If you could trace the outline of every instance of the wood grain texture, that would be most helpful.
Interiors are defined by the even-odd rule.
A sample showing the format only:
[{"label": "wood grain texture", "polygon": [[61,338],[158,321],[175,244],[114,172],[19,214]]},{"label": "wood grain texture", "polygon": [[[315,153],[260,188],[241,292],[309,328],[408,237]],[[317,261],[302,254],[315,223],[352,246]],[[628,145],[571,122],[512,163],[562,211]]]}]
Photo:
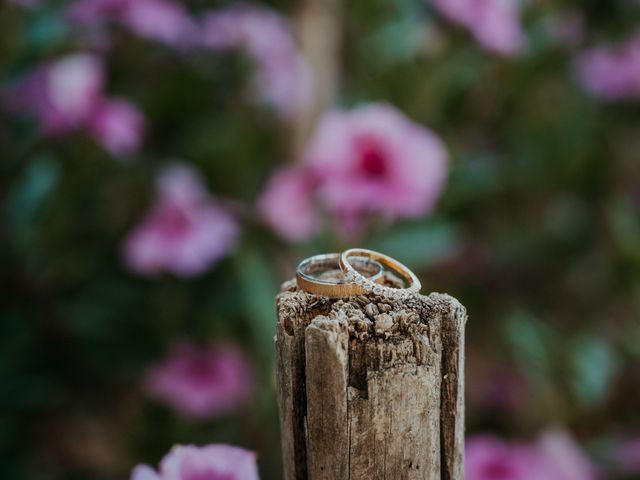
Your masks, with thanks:
[{"label": "wood grain texture", "polygon": [[442,296],[442,303],[450,302],[450,306],[442,325],[442,343],[443,347],[442,366],[443,383],[441,405],[442,480],[454,480],[464,478],[464,354],[465,326],[467,318],[466,309],[452,297]]},{"label": "wood grain texture", "polygon": [[348,404],[346,395],[348,383],[348,334],[346,318],[329,319],[323,315],[315,318],[307,328],[305,345],[306,359],[306,379],[307,399],[312,399],[307,405],[307,461],[309,478],[325,479],[348,478],[349,452],[348,417]]},{"label": "wood grain texture", "polygon": [[372,295],[337,299],[314,296],[297,290],[294,282],[286,282],[276,300],[278,317],[276,342],[278,391],[285,480],[319,480],[434,479],[461,480],[463,475],[464,409],[463,384],[463,366],[465,310],[456,300],[447,295],[433,294],[392,303]]}]

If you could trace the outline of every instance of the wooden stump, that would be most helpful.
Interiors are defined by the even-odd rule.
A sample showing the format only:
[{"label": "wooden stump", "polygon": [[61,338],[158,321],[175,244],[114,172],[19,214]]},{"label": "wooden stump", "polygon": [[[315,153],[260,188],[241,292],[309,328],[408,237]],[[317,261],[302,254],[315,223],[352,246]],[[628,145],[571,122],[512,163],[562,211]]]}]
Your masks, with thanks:
[{"label": "wooden stump", "polygon": [[278,392],[285,480],[329,480],[426,479],[463,480],[464,416],[464,329],[467,311],[451,296],[435,293],[397,302],[389,302],[373,295],[335,300],[298,291],[294,281],[286,282],[277,298],[277,329],[276,340]]}]

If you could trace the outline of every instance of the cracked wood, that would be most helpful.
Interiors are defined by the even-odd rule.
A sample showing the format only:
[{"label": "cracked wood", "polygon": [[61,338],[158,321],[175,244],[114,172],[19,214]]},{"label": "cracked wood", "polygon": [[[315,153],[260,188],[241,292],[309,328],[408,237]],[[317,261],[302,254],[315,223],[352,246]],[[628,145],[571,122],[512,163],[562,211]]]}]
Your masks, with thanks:
[{"label": "cracked wood", "polygon": [[298,291],[294,282],[286,282],[277,298],[277,330],[276,341],[278,394],[285,480],[331,480],[424,479],[461,480],[463,476],[464,420],[463,376],[465,308],[452,297],[436,293],[391,303],[373,295],[332,300]]}]

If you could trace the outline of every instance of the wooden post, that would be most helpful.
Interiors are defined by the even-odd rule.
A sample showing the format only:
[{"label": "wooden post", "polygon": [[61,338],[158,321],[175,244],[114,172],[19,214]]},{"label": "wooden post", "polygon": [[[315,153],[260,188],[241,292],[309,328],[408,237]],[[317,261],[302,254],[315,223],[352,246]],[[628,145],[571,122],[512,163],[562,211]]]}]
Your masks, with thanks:
[{"label": "wooden post", "polygon": [[399,302],[389,302],[373,295],[334,300],[298,291],[294,282],[286,282],[277,298],[277,328],[276,341],[278,393],[285,480],[355,480],[400,479],[463,480],[464,418],[464,327],[467,318],[465,308],[451,296],[435,293]]}]

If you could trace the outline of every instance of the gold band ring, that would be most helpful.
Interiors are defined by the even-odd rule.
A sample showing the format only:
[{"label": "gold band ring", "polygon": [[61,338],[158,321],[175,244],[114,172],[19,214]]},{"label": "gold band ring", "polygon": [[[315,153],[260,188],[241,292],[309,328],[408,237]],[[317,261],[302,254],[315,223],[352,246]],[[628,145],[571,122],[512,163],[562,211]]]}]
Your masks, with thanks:
[{"label": "gold band ring", "polygon": [[[338,298],[364,294],[366,291],[363,286],[343,279],[324,279],[319,276],[324,272],[335,270],[340,271],[339,260],[341,255],[337,253],[314,255],[300,262],[296,270],[296,278],[298,287],[305,292],[334,298]],[[382,281],[383,266],[378,262],[369,258],[361,258],[356,256],[350,259],[356,272],[368,281]]]},{"label": "gold band ring", "polygon": [[[356,248],[345,250],[340,256],[340,267],[344,273],[347,280],[362,286],[368,293],[372,293],[393,300],[397,300],[408,297],[419,292],[421,288],[421,283],[414,273],[408,268],[396,260],[388,256],[378,252],[366,249]],[[352,264],[354,257],[365,257],[378,262],[388,269],[397,274],[405,281],[406,288],[396,288],[380,285],[371,281],[356,270]]]}]

